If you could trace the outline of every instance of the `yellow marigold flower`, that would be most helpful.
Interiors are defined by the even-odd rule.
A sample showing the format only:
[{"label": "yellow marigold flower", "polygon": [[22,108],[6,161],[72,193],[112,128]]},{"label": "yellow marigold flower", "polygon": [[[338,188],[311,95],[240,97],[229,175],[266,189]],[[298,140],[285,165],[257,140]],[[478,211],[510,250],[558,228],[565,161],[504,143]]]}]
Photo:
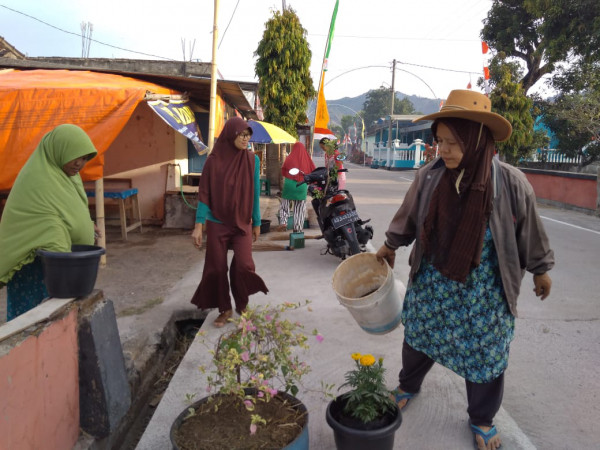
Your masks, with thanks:
[{"label": "yellow marigold flower", "polygon": [[360,353],[352,353],[351,355],[352,359],[356,361],[361,359],[361,355],[362,356]]},{"label": "yellow marigold flower", "polygon": [[372,355],[368,354],[367,355],[363,355],[360,359],[360,364],[363,366],[370,366],[374,364],[376,360],[375,359]]}]

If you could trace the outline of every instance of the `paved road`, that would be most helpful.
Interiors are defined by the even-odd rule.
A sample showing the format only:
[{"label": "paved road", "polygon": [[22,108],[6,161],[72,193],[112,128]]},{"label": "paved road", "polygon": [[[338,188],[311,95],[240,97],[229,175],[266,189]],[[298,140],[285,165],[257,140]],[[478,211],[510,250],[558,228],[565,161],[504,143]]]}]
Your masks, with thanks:
[{"label": "paved road", "polygon": [[[527,274],[520,302],[520,312],[507,375],[504,403],[496,418],[505,449],[598,449],[600,430],[596,423],[600,415],[597,369],[600,365],[598,319],[600,312],[597,290],[598,260],[600,253],[600,224],[598,218],[552,209],[540,208],[559,264],[551,273],[555,283],[551,297],[542,303],[533,294],[531,276]],[[312,343],[305,360],[312,368],[300,398],[309,409],[310,450],[331,450],[334,446],[332,432],[324,420],[326,403],[319,391],[322,382],[340,384],[351,362],[349,355],[354,352],[370,352],[385,358],[388,386],[394,385],[401,362],[402,326],[383,336],[370,335],[361,330],[345,308],[340,305],[331,287],[331,278],[340,261],[331,255],[319,256],[323,241],[306,240],[306,248],[291,252],[258,252],[254,254],[257,271],[264,279],[270,291],[268,297],[258,293],[250,299],[253,304],[312,299],[312,312],[297,310],[295,318],[309,330],[318,329],[326,338],[321,344]],[[446,368],[435,365],[425,381],[421,394],[413,400],[403,415],[403,423],[396,435],[395,449],[463,449],[472,447],[472,437],[467,425],[465,382]],[[361,218],[371,217],[375,230],[373,248],[378,248],[383,242],[385,229],[399,205],[413,178],[414,172],[389,172],[349,164],[348,187],[353,194]],[[205,382],[198,372],[198,366],[211,361],[204,347],[194,342],[176,372],[136,450],[161,450],[169,447],[168,434],[172,421],[186,407],[185,394],[205,392]],[[161,307],[173,310],[187,302],[196,286],[201,267],[193,267],[173,288]],[[408,250],[399,251],[395,273],[398,281],[406,283],[408,271]],[[203,326],[209,340],[216,342],[221,331],[210,326],[217,314],[213,310]]]},{"label": "paved road", "polygon": [[[536,447],[542,449],[583,449],[600,448],[600,427],[596,424],[600,418],[600,378],[598,374],[600,360],[600,219],[590,215],[540,206],[539,212],[543,219],[557,262],[550,274],[553,279],[553,289],[550,297],[543,302],[533,295],[532,276],[526,273],[519,302],[519,317],[516,323],[516,335],[511,347],[511,355],[507,372],[503,407]],[[375,230],[373,244],[376,249],[383,243],[385,230],[414,177],[414,171],[391,172],[348,164],[347,185],[353,194],[360,216],[371,217]],[[408,249],[398,253],[396,272],[398,278],[406,283],[408,275]]]}]

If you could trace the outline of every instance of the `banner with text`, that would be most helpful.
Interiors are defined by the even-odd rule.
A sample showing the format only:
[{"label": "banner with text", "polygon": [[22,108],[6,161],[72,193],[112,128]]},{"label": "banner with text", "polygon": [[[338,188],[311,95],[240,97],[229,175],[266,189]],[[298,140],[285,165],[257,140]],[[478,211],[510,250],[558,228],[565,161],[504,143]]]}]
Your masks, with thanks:
[{"label": "banner with text", "polygon": [[203,143],[195,120],[195,116],[187,101],[179,100],[172,100],[168,103],[161,100],[156,100],[152,101],[148,101],[148,105],[168,124],[177,131],[182,134],[187,138],[191,140],[198,154],[203,155],[208,151],[208,147]]}]

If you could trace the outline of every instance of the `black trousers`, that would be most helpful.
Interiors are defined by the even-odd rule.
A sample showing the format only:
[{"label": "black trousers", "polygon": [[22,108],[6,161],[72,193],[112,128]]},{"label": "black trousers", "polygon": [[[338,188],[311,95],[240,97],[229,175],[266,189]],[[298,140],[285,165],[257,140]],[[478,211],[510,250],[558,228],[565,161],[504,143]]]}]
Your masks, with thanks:
[{"label": "black trousers", "polygon": [[[504,380],[504,372],[500,376],[488,383],[474,383],[465,379],[468,405],[467,412],[473,425],[480,426],[493,426],[493,420],[501,405],[503,396]],[[402,351],[402,361],[403,367],[399,374],[399,386],[402,391],[410,393],[418,393],[426,375],[435,362],[425,354],[414,349],[404,341]]]}]

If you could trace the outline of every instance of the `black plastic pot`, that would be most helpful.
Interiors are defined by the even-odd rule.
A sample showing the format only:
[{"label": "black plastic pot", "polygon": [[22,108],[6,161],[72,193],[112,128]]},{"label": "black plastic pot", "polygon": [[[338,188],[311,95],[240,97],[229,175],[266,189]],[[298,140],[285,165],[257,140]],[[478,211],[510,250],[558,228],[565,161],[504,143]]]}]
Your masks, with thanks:
[{"label": "black plastic pot", "polygon": [[392,450],[394,447],[394,439],[396,431],[400,427],[402,420],[401,412],[398,408],[391,414],[389,420],[385,421],[385,425],[378,428],[363,429],[366,427],[358,427],[348,426],[348,420],[343,424],[345,418],[342,413],[344,405],[344,400],[339,396],[329,403],[326,412],[326,420],[329,425],[334,431],[334,437],[337,450]]},{"label": "black plastic pot", "polygon": [[269,232],[270,230],[270,228],[271,220],[263,219],[261,221],[260,230],[260,234],[264,234]]},{"label": "black plastic pot", "polygon": [[52,252],[39,249],[37,253],[41,260],[44,273],[44,280],[49,296],[57,298],[64,298],[83,297],[89,295],[94,288],[97,276],[100,258],[105,253],[105,249],[101,247],[88,245],[73,245],[70,252]]}]

